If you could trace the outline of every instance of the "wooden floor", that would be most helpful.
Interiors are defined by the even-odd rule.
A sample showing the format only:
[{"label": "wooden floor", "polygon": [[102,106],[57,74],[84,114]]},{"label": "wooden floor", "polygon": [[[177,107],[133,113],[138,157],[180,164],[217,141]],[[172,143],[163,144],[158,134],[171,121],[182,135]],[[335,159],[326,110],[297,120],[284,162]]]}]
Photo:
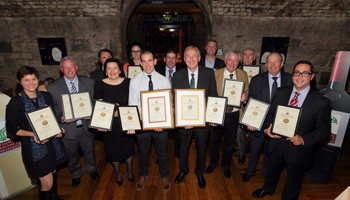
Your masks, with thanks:
[{"label": "wooden floor", "polygon": [[[174,200],[227,200],[252,199],[251,193],[263,185],[263,178],[261,174],[262,156],[258,165],[257,175],[251,178],[249,182],[245,183],[241,182],[241,176],[247,167],[247,162],[243,165],[237,165],[237,153],[233,155],[232,178],[225,178],[221,169],[217,167],[211,175],[204,174],[207,184],[206,189],[200,189],[197,184],[197,180],[194,173],[195,159],[195,146],[191,146],[189,159],[190,171],[181,184],[175,184],[174,179],[178,171],[178,159],[174,157],[173,141],[170,137],[169,142],[169,165],[171,184],[171,190],[165,193],[161,188],[161,180],[159,176],[158,167],[155,163],[156,159],[155,149],[152,147],[150,164],[149,168],[150,174],[145,187],[141,192],[136,191],[135,187],[135,183],[128,183],[126,176],[126,167],[124,163],[120,169],[124,175],[124,181],[122,186],[118,186],[115,182],[115,177],[112,166],[104,161],[103,141],[96,140],[96,158],[99,173],[101,177],[99,180],[92,180],[87,173],[82,177],[80,185],[76,188],[71,188],[71,176],[66,166],[58,171],[58,191],[60,198],[68,200],[89,199],[98,200],[131,200],[135,199],[146,200],[161,200],[165,199]],[[343,152],[338,163],[336,172],[332,180],[329,184],[321,184],[306,177],[304,180],[300,197],[301,200],[312,200],[317,199],[331,200],[338,196],[350,183],[350,140],[348,136]],[[38,199],[38,186],[12,199],[18,200],[29,200]],[[287,171],[283,171],[281,178],[280,183],[274,195],[265,197],[265,199],[274,200],[280,199]],[[136,153],[134,163],[135,182],[138,177],[138,156]],[[208,156],[206,162],[209,162]]]}]

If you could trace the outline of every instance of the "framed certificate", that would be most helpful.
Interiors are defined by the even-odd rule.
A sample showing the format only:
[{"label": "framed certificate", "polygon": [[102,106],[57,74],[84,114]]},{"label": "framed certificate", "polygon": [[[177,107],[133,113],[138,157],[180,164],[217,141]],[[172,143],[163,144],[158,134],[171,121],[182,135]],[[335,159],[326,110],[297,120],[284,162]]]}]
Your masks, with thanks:
[{"label": "framed certificate", "polygon": [[243,68],[243,70],[247,73],[249,82],[250,84],[251,78],[260,73],[261,68],[260,65],[244,65]]},{"label": "framed certificate", "polygon": [[224,80],[222,96],[227,97],[228,99],[228,103],[226,104],[235,107],[241,107],[241,97],[243,93],[245,82],[246,81],[240,80],[227,79],[225,78]]},{"label": "framed certificate", "polygon": [[114,113],[114,110],[115,104],[96,100],[92,116],[89,127],[91,128],[100,129],[100,128],[103,129],[110,131],[111,130]]},{"label": "framed certificate", "polygon": [[227,97],[214,97],[208,96],[206,114],[206,122],[212,123],[223,126],[225,121],[226,110],[227,102]]},{"label": "framed certificate", "polygon": [[284,106],[278,105],[276,110],[275,117],[273,124],[272,131],[270,131],[274,134],[280,135],[286,137],[293,137],[295,134],[298,124],[301,112],[301,108],[288,106]]},{"label": "framed certificate", "polygon": [[88,117],[90,117],[92,112],[92,106],[90,97],[89,92],[82,92],[80,93],[71,93],[70,96],[72,109],[73,111],[74,119],[82,119]]},{"label": "framed certificate", "polygon": [[139,114],[137,106],[118,106],[117,108],[119,116],[120,123],[122,131],[122,132],[126,132],[129,130],[134,129],[135,131],[142,130],[141,124],[140,121]]},{"label": "framed certificate", "polygon": [[74,119],[74,117],[71,103],[70,94],[62,94],[63,115],[65,120],[70,120]]},{"label": "framed certificate", "polygon": [[187,126],[200,127],[205,127],[206,123],[205,116],[206,105],[205,98],[205,89],[175,89],[175,117],[176,127],[183,127]]},{"label": "framed certificate", "polygon": [[136,76],[140,73],[142,72],[142,70],[141,66],[130,66],[129,64],[127,72],[127,77],[131,79],[132,78]]},{"label": "framed certificate", "polygon": [[260,131],[267,114],[270,107],[270,104],[257,100],[253,98],[250,98],[245,109],[240,121],[240,123],[248,126],[249,125],[253,127],[257,130]]},{"label": "framed certificate", "polygon": [[142,91],[141,92],[141,116],[142,120],[143,130],[153,130],[156,128],[169,129],[173,129],[174,127],[172,93],[170,89],[166,90]]},{"label": "framed certificate", "polygon": [[53,112],[52,108],[49,106],[34,111],[28,112],[26,114],[28,120],[37,139],[41,142],[46,139],[52,138],[53,137],[62,132],[62,131]]}]

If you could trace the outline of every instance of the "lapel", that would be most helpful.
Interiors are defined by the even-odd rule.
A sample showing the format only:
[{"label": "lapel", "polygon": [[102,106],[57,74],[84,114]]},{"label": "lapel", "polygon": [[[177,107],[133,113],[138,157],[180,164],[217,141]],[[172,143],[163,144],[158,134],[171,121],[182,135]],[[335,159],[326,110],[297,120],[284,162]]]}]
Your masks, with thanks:
[{"label": "lapel", "polygon": [[224,71],[223,69],[225,68],[217,70],[215,74],[216,75],[215,79],[216,77],[217,88],[218,96],[222,96],[223,79],[224,75]]},{"label": "lapel", "polygon": [[267,71],[264,75],[263,80],[262,89],[261,93],[262,91],[262,94],[266,95],[265,98],[266,96],[266,101],[269,102],[271,102],[270,95],[269,82],[268,77],[268,73]]},{"label": "lapel", "polygon": [[183,70],[184,75],[185,79],[186,80],[182,80],[185,86],[184,88],[190,88],[190,82],[189,84],[188,74],[189,70],[187,67],[186,70]]},{"label": "lapel", "polygon": [[285,75],[282,71],[281,73],[281,87],[287,86],[288,84],[288,80],[287,80]]},{"label": "lapel", "polygon": [[82,82],[79,76],[77,76],[79,85],[79,92],[85,92],[86,90],[84,83]]},{"label": "lapel", "polygon": [[59,93],[64,94],[68,94],[70,93],[67,85],[63,76],[57,81],[59,81],[59,85],[61,85],[60,90],[62,91]]},{"label": "lapel", "polygon": [[202,82],[203,84],[204,82],[200,80],[205,80],[205,79],[202,68],[200,67],[202,66],[198,66],[198,74],[197,87],[195,88],[206,88],[202,86]]}]

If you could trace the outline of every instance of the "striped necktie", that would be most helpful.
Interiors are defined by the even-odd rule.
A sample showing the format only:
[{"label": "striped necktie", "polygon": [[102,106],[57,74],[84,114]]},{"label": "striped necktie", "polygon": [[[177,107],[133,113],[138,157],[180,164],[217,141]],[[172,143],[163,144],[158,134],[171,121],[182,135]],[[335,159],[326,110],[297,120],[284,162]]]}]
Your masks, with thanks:
[{"label": "striped necktie", "polygon": [[73,82],[70,82],[71,86],[71,91],[70,89],[71,93],[77,93],[77,90]]},{"label": "striped necktie", "polygon": [[299,106],[298,105],[298,96],[301,94],[299,92],[295,92],[295,94],[293,98],[290,103],[290,106],[295,107]]}]

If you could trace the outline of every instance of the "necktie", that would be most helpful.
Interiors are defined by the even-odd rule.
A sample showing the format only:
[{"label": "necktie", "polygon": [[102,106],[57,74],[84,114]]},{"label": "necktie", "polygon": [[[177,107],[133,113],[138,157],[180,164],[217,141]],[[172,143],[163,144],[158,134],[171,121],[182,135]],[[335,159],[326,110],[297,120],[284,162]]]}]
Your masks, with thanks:
[{"label": "necktie", "polygon": [[195,81],[194,74],[191,74],[192,78],[191,77],[190,88],[195,88]]},{"label": "necktie", "polygon": [[171,69],[169,69],[169,75],[168,78],[171,85],[172,83],[172,74],[173,70]]},{"label": "necktie", "polygon": [[299,106],[298,105],[298,96],[301,94],[299,92],[295,92],[295,94],[293,98],[290,103],[290,106],[295,107]]},{"label": "necktie", "polygon": [[229,74],[231,80],[232,78],[233,80],[233,74]]},{"label": "necktie", "polygon": [[77,93],[77,90],[73,82],[70,82],[71,86],[71,93]]},{"label": "necktie", "polygon": [[275,93],[277,89],[277,81],[278,77],[272,77],[272,78],[274,81],[272,85],[271,93],[270,100],[272,100],[272,97],[273,99]]},{"label": "necktie", "polygon": [[153,75],[147,75],[149,78],[149,91],[152,91],[153,89],[153,85],[151,77]]}]

